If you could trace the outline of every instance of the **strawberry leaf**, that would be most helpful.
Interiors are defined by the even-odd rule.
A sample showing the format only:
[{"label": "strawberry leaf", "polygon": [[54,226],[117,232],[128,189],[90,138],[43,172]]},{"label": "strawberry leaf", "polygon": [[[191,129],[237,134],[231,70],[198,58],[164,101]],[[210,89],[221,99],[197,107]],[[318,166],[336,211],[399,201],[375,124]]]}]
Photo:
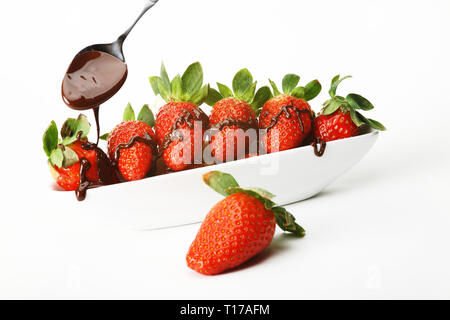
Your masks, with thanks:
[{"label": "strawberry leaf", "polygon": [[63,166],[64,157],[63,152],[61,149],[62,148],[55,148],[51,153],[49,157],[49,160],[51,164],[60,168]]},{"label": "strawberry leaf", "polygon": [[370,101],[360,95],[352,93],[347,95],[346,100],[352,108],[357,109],[361,109],[367,111],[373,109],[374,107]]},{"label": "strawberry leaf", "polygon": [[71,118],[67,119],[64,123],[61,129],[62,145],[69,145],[77,140],[79,132],[81,132],[80,139],[86,138],[89,133],[90,129],[90,125],[87,119],[87,117],[82,114],[80,114],[77,119]]},{"label": "strawberry leaf", "polygon": [[58,143],[58,130],[55,121],[51,121],[50,125],[48,127],[45,132],[43,136],[43,147],[44,151],[48,157],[49,157],[53,150],[57,147]]},{"label": "strawberry leaf", "polygon": [[353,109],[350,109],[350,115],[352,120],[358,127],[365,123],[366,123],[365,118],[364,116],[363,116],[358,112]]},{"label": "strawberry leaf", "polygon": [[201,88],[203,80],[203,71],[200,62],[196,62],[191,64],[184,73],[182,77],[182,85],[184,96],[186,100],[190,100],[190,98],[196,94]]},{"label": "strawberry leaf", "polygon": [[107,141],[108,140],[109,134],[110,133],[106,133],[102,135],[98,138],[105,141]]},{"label": "strawberry leaf", "polygon": [[232,175],[228,174],[218,171],[212,171],[203,175],[203,181],[210,187],[217,192],[224,196],[228,196],[230,194],[225,190],[235,187],[239,187],[239,185],[236,181]]},{"label": "strawberry leaf", "polygon": [[223,96],[216,90],[212,88],[209,88],[208,95],[208,96],[205,102],[210,106],[214,106],[217,102],[223,99]]},{"label": "strawberry leaf", "polygon": [[164,65],[162,62],[160,72],[160,76],[163,86],[168,90],[166,91],[172,92],[171,83],[168,76],[166,69]]},{"label": "strawberry leaf", "polygon": [[182,80],[180,75],[178,75],[172,80],[171,87],[171,96],[172,96],[174,100],[178,101],[183,99],[183,93],[182,84]]},{"label": "strawberry leaf", "polygon": [[235,95],[236,97],[245,101],[246,101],[245,96],[248,91],[251,90],[253,83],[253,78],[249,70],[244,68],[237,72],[237,73],[233,79],[232,83],[232,87]]},{"label": "strawberry leaf", "polygon": [[278,225],[282,230],[293,233],[296,236],[300,237],[304,237],[305,235],[305,230],[299,225],[295,222],[295,217],[284,208],[279,206],[278,207],[274,207],[271,209],[275,216],[276,221]]},{"label": "strawberry leaf", "polygon": [[[62,150],[63,158],[62,167],[65,168],[69,167],[78,162],[79,160],[78,156],[75,151],[68,147],[65,147],[63,151]],[[57,148],[60,149],[61,151],[61,148]]]},{"label": "strawberry leaf", "polygon": [[155,77],[154,81],[156,81],[159,93],[164,100],[167,101],[171,98],[171,93],[167,87],[164,84],[161,78],[159,77]]},{"label": "strawberry leaf", "polygon": [[227,86],[223,84],[219,83],[217,83],[217,84],[219,91],[223,98],[233,97],[233,91]]},{"label": "strawberry leaf", "polygon": [[338,100],[340,99],[333,98],[324,103],[325,107],[322,111],[321,113],[324,115],[329,115],[333,113],[337,110],[344,105],[345,102]]},{"label": "strawberry leaf", "polygon": [[250,195],[258,200],[264,205],[266,209],[271,210],[275,205],[276,204],[267,197],[262,195],[254,189],[246,189],[239,187],[231,187],[226,189],[227,194],[229,195],[237,193],[245,193],[249,195]]},{"label": "strawberry leaf", "polygon": [[378,130],[383,131],[387,130],[385,126],[379,122],[373,119],[366,118],[367,122],[367,124],[374,129]]},{"label": "strawberry leaf", "polygon": [[300,76],[293,74],[288,74],[283,78],[282,83],[282,88],[284,93],[290,95],[291,95],[293,90],[295,89],[298,84],[300,80]]},{"label": "strawberry leaf", "polygon": [[315,98],[321,91],[322,87],[319,81],[317,80],[313,80],[306,85],[305,88],[304,100],[309,101]]},{"label": "strawberry leaf", "polygon": [[275,82],[270,79],[269,78],[269,82],[273,90],[274,94],[274,96],[278,96],[282,94],[281,93],[278,89],[275,83]]},{"label": "strawberry leaf", "polygon": [[153,113],[147,104],[145,104],[141,109],[138,115],[137,120],[140,121],[147,123],[150,127],[153,127],[155,122],[155,119]]},{"label": "strawberry leaf", "polygon": [[300,86],[296,88],[292,91],[291,96],[292,94],[292,96],[300,99],[304,99],[305,93],[305,88],[301,86]]},{"label": "strawberry leaf", "polygon": [[209,84],[207,84],[200,88],[200,89],[188,100],[194,104],[194,105],[199,106],[204,103],[208,96],[209,88]]},{"label": "strawberry leaf", "polygon": [[344,80],[351,77],[352,76],[346,76],[341,79],[340,76],[341,75],[337,75],[332,79],[331,84],[331,86],[329,92],[329,93],[332,98],[335,97],[337,88],[340,83]]},{"label": "strawberry leaf", "polygon": [[272,93],[269,87],[265,86],[260,88],[259,88],[255,95],[255,96],[251,105],[254,110],[254,111],[258,113],[260,108],[270,99],[272,98]]},{"label": "strawberry leaf", "polygon": [[159,80],[160,78],[156,76],[151,76],[153,77],[149,77],[149,81],[151,85],[153,91],[155,95],[156,95],[160,94],[159,85]]},{"label": "strawberry leaf", "polygon": [[251,103],[253,100],[254,99],[256,90],[257,82],[255,81],[242,96],[241,95],[242,100],[246,101],[247,103]]},{"label": "strawberry leaf", "polygon": [[128,103],[124,111],[123,116],[123,121],[132,121],[136,119],[134,111],[130,103]]},{"label": "strawberry leaf", "polygon": [[251,188],[247,189],[256,192],[263,197],[270,200],[274,198],[275,196],[275,195],[264,189],[260,188]]}]

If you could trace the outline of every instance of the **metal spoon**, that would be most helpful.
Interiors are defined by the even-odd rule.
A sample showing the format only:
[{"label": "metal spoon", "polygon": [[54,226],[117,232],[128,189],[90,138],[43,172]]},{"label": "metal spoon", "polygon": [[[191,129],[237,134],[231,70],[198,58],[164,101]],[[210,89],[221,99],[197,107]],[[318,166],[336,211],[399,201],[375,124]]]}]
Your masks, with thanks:
[{"label": "metal spoon", "polygon": [[160,0],[147,0],[145,6],[143,10],[133,24],[115,41],[111,43],[105,44],[95,44],[87,47],[80,51],[77,56],[88,51],[98,51],[107,53],[116,57],[125,63],[125,59],[123,53],[122,47],[125,40],[130,32],[146,12],[156,4]]}]

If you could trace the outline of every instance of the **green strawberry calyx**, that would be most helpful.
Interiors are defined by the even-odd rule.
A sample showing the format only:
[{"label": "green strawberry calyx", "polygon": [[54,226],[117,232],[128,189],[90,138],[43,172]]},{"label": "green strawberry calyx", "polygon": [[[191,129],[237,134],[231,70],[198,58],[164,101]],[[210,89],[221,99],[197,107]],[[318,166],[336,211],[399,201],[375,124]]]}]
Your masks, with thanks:
[{"label": "green strawberry calyx", "polygon": [[218,171],[212,171],[203,175],[203,181],[214,190],[224,196],[228,196],[235,193],[245,193],[257,199],[264,205],[267,210],[271,210],[274,214],[276,222],[281,229],[285,231],[290,232],[299,237],[303,237],[305,234],[305,230],[295,222],[295,217],[284,208],[275,204],[272,200],[275,196],[266,190],[259,188],[241,188],[232,175]]},{"label": "green strawberry calyx", "polygon": [[336,94],[337,88],[342,81],[352,77],[350,76],[341,77],[337,75],[332,79],[330,88],[328,92],[331,98],[324,103],[324,107],[321,112],[322,115],[330,115],[339,110],[345,113],[350,112],[350,115],[353,122],[359,127],[363,125],[367,125],[374,129],[382,131],[386,130],[385,126],[376,120],[364,117],[358,110],[368,111],[374,109],[373,105],[370,101],[358,94],[352,93],[348,94],[345,98]]},{"label": "green strawberry calyx", "polygon": [[79,161],[78,155],[69,146],[77,140],[81,140],[86,138],[90,130],[90,125],[85,115],[81,114],[76,119],[70,118],[65,121],[60,132],[61,138],[58,137],[58,130],[55,121],[51,121],[43,136],[43,148],[48,158],[50,164],[59,168],[67,168]]},{"label": "green strawberry calyx", "polygon": [[250,70],[244,68],[238,71],[234,77],[232,83],[232,89],[221,83],[217,82],[218,90],[211,88],[209,90],[206,102],[208,105],[212,106],[222,99],[233,97],[246,102],[251,106],[254,111],[258,114],[260,109],[264,104],[268,100],[272,97],[272,94],[269,87],[265,86],[256,90],[257,86],[257,82],[253,81],[253,77],[249,71]]},{"label": "green strawberry calyx", "polygon": [[[144,122],[150,126],[150,127],[154,127],[155,121],[154,115],[147,103],[143,106],[138,114],[137,118],[136,118],[134,110],[131,105],[129,102],[124,110],[122,120],[123,122],[128,121],[133,121],[135,120]],[[101,141],[102,140],[108,140],[109,134],[110,133],[106,133],[100,136]]]},{"label": "green strawberry calyx", "polygon": [[204,103],[208,96],[209,84],[203,85],[202,87],[203,79],[203,72],[201,64],[199,62],[195,62],[188,67],[182,76],[178,74],[171,82],[163,62],[161,66],[160,76],[153,76],[149,78],[151,86],[156,96],[159,94],[166,102],[190,102],[197,106],[199,106]]},{"label": "green strawberry calyx", "polygon": [[286,74],[282,80],[282,87],[283,93],[281,93],[277,86],[275,82],[270,79],[269,80],[271,87],[272,87],[274,96],[278,96],[284,94],[292,96],[307,101],[314,99],[321,91],[322,87],[318,80],[313,80],[308,83],[304,86],[298,86],[300,80],[300,76],[293,74]]}]

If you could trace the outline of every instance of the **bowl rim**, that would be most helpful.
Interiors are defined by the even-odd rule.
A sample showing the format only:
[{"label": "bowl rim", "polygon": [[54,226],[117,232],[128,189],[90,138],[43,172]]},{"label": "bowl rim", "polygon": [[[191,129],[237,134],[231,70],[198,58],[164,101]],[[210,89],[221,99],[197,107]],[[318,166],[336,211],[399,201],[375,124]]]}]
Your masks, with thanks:
[{"label": "bowl rim", "polygon": [[[166,177],[178,177],[189,174],[195,174],[196,172],[205,170],[205,168],[211,168],[211,172],[212,171],[219,166],[226,165],[224,166],[238,165],[247,162],[255,161],[255,158],[260,159],[264,159],[269,157],[285,155],[296,152],[300,152],[302,150],[306,150],[306,148],[311,148],[310,144],[286,150],[279,151],[274,153],[264,154],[249,158],[235,160],[218,164],[207,165],[201,167],[184,170],[177,172],[173,172],[168,174],[164,174],[156,176],[152,176],[144,178],[139,180],[129,181],[125,182],[127,185],[131,183],[135,184],[144,183],[150,180],[156,182],[162,179],[169,179]],[[365,138],[369,136],[375,136],[379,134],[379,130],[372,130],[372,131],[359,135],[355,136],[331,141],[326,144],[337,145],[342,143],[346,143],[353,140],[359,140]],[[125,184],[123,183],[116,183],[116,184],[101,186],[101,189],[117,187],[119,185]],[[55,189],[53,185],[53,191],[66,191],[61,189]],[[98,188],[94,188],[89,191],[91,192],[93,191]],[[52,184],[56,184],[54,180]]]}]

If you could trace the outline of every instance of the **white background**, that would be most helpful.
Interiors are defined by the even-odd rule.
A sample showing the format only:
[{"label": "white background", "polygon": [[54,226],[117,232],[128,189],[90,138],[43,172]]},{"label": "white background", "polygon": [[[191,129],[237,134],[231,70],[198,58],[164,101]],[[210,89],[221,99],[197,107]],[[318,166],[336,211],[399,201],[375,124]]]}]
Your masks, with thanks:
[{"label": "white background", "polygon": [[[198,229],[198,225],[146,232],[129,230],[78,212],[76,202],[62,203],[49,186],[51,182],[41,141],[46,126],[53,118],[60,125],[64,119],[78,114],[64,106],[60,96],[60,87],[63,74],[74,54],[86,45],[113,40],[128,27],[142,7],[143,1],[79,0],[75,1],[2,1],[0,5],[1,48],[0,53],[1,152],[0,219],[0,298],[362,298],[450,298],[449,118],[450,114],[449,78],[450,72],[450,1],[413,1],[245,0],[161,0],[139,23],[126,41],[124,51],[129,67],[129,78],[122,90],[102,108],[101,117],[103,127],[108,131],[117,123],[127,102],[138,106],[155,101],[146,77],[157,74],[163,59],[172,77],[194,61],[202,61],[207,81],[229,82],[238,69],[247,66],[262,85],[269,76],[278,81],[288,71],[300,74],[304,83],[317,77],[327,90],[331,76],[352,74],[354,78],[341,84],[340,93],[356,92],[368,97],[376,107],[369,116],[381,121],[388,127],[369,154],[354,168],[315,198],[288,207],[309,233],[301,241],[278,233],[270,247],[245,268],[215,277],[200,276],[185,266],[185,254]],[[312,105],[317,112],[328,94],[324,90]]]}]

